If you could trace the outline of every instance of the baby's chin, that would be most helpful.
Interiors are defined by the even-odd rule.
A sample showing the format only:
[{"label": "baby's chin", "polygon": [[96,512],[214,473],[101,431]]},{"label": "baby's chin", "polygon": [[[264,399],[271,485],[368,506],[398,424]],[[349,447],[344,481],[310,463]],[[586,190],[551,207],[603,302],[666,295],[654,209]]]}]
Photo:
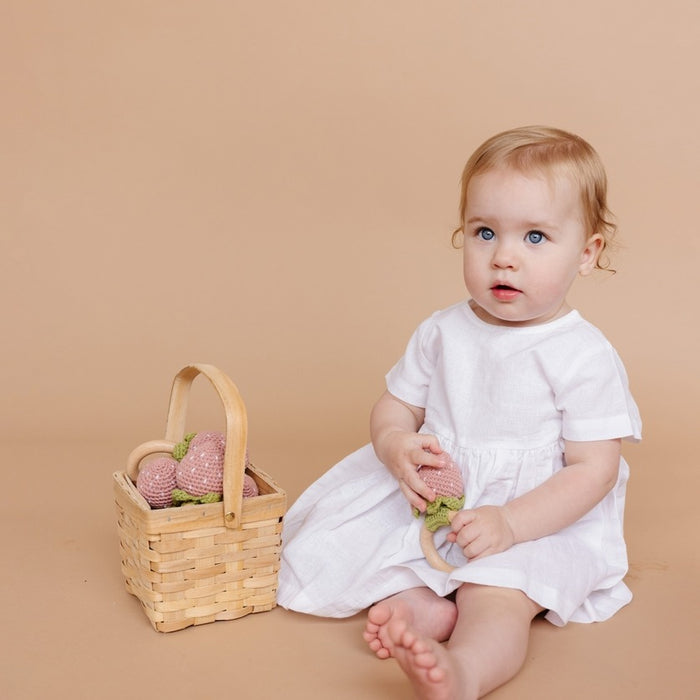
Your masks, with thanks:
[{"label": "baby's chin", "polygon": [[509,327],[525,327],[545,324],[555,320],[567,314],[571,309],[569,305],[565,303],[550,309],[529,312],[519,309],[513,304],[504,303],[495,305],[489,304],[481,304],[473,298],[468,303],[478,318],[488,324]]}]

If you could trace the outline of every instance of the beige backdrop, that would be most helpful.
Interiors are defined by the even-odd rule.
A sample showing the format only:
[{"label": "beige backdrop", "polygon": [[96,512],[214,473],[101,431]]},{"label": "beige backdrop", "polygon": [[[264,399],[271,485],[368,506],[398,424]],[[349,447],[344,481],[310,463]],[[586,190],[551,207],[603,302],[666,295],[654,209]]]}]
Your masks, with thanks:
[{"label": "beige backdrop", "polygon": [[[81,561],[89,571],[96,551],[112,562],[110,474],[137,443],[161,436],[172,375],[187,362],[214,362],[235,379],[249,408],[251,451],[287,489],[291,499],[335,459],[366,441],[368,409],[383,387],[383,378],[420,319],[463,296],[459,256],[448,243],[457,218],[458,179],[465,159],[476,145],[499,129],[542,122],[579,132],[596,146],[607,166],[622,245],[613,261],[619,272],[578,283],[572,301],[617,345],[645,420],[645,443],[626,450],[633,472],[628,509],[630,551],[639,566],[676,573],[684,611],[668,632],[698,625],[696,589],[679,583],[698,573],[696,516],[691,511],[699,481],[692,442],[699,403],[697,275],[700,249],[696,218],[700,160],[700,5],[694,0],[640,0],[382,2],[131,0],[36,2],[1,0],[0,294],[3,301],[0,436],[16,462],[5,462],[6,486],[21,494],[4,513],[22,571],[28,548],[46,544],[36,521],[23,540],[23,525],[39,507],[64,523],[59,504],[75,503],[69,534],[49,543],[83,542]],[[221,419],[217,407],[198,388],[192,428],[208,428]],[[146,636],[133,601],[119,590],[114,604]],[[86,593],[67,588],[64,596],[43,604],[58,615]],[[79,508],[89,494],[103,541],[83,540],[96,530]],[[638,659],[650,679],[678,676],[678,669],[658,673]],[[38,613],[13,612],[17,631]],[[118,570],[105,562],[104,579],[118,578]],[[12,581],[26,594],[28,579],[18,574]],[[667,601],[661,577],[655,607]],[[46,570],[39,556],[29,580]],[[644,629],[643,602],[633,623]],[[52,581],[65,575],[59,559]],[[105,594],[95,583],[94,601]],[[87,634],[79,625],[69,635]]]}]

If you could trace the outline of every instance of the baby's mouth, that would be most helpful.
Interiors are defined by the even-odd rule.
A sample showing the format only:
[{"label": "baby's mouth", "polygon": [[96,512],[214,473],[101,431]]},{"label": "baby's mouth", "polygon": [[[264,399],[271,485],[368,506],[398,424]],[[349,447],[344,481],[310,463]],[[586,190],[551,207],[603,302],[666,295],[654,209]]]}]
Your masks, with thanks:
[{"label": "baby's mouth", "polygon": [[491,287],[491,291],[495,298],[501,301],[512,301],[521,294],[521,290],[506,284],[497,284]]}]

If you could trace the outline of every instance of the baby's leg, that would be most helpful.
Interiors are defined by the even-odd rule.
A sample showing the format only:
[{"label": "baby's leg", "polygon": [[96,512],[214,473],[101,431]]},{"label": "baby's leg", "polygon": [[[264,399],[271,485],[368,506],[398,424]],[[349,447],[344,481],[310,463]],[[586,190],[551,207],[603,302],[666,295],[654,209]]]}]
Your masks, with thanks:
[{"label": "baby's leg", "polygon": [[367,622],[363,636],[370,648],[381,659],[386,659],[393,655],[393,641],[388,631],[390,625],[409,626],[425,637],[439,641],[444,641],[450,637],[457,618],[457,609],[454,603],[440,597],[428,588],[412,588],[397,594],[377,603],[369,610]]},{"label": "baby's leg", "polygon": [[417,697],[426,700],[476,700],[512,678],[522,666],[526,656],[531,621],[542,609],[519,590],[464,584],[458,592],[457,601],[459,616],[449,643],[445,647],[409,626],[398,622],[390,625],[388,632],[392,640],[393,654],[413,684]]}]

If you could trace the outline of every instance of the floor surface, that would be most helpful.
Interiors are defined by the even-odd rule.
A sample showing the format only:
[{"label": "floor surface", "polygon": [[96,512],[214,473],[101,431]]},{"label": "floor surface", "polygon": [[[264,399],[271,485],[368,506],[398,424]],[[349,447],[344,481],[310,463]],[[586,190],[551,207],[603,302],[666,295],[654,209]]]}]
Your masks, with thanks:
[{"label": "floor surface", "polygon": [[[4,449],[6,472],[13,476],[2,510],[2,535],[5,542],[2,583],[4,652],[0,656],[0,696],[9,700],[44,698],[191,698],[221,696],[242,699],[332,697],[336,700],[411,698],[410,689],[394,660],[377,661],[362,642],[363,615],[340,621],[313,618],[278,609],[233,621],[213,623],[168,634],[153,631],[135,598],[126,593],[120,573],[111,473],[120,469],[131,446],[67,443],[47,445],[8,444]],[[634,447],[628,457],[634,471],[628,497],[627,530],[631,564],[628,580],[635,600],[607,623],[556,628],[544,621],[534,623],[528,660],[515,680],[488,696],[494,699],[553,698],[611,700],[650,698],[688,699],[700,697],[698,650],[700,631],[698,531],[700,516],[693,504],[700,480],[688,457],[663,455],[666,478],[660,475],[661,456],[652,447]],[[258,463],[281,483],[293,500],[309,478],[299,460],[269,447],[257,449]],[[330,449],[305,454],[305,464],[330,458]]]}]

